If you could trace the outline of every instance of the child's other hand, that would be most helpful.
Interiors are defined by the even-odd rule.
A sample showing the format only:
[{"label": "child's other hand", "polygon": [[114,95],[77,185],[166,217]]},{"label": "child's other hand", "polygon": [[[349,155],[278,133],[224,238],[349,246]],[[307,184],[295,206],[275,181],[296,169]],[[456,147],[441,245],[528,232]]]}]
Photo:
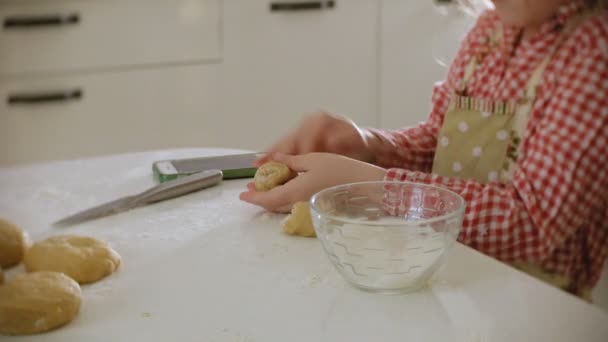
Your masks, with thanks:
[{"label": "child's other hand", "polygon": [[241,193],[240,199],[249,203],[260,206],[271,212],[289,212],[293,204],[299,201],[307,201],[317,192],[330,187],[353,182],[372,181],[379,181],[383,179],[386,171],[379,167],[353,159],[329,153],[312,153],[304,155],[294,156],[282,154],[274,154],[269,158],[275,161],[283,163],[295,171],[301,173],[298,177],[281,186],[275,188],[267,192],[257,192],[251,182],[248,186],[248,191]]},{"label": "child's other hand", "polygon": [[349,119],[344,117],[324,112],[320,112],[306,117],[295,130],[281,139],[267,150],[267,154],[256,162],[257,167],[270,160],[273,154],[278,153],[293,155],[300,155],[315,152],[324,152],[337,154],[360,160],[367,161],[371,160],[371,155],[367,147],[368,134]]}]

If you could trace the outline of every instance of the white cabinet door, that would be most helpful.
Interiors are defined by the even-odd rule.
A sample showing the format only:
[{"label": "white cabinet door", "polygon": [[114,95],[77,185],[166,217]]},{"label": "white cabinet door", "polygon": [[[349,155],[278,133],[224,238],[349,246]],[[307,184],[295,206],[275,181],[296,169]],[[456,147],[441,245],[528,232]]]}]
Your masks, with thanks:
[{"label": "white cabinet door", "polygon": [[175,67],[143,71],[130,71],[72,76],[0,81],[0,165],[37,161],[86,157],[94,155],[179,147],[214,146],[220,145],[227,133],[214,129],[214,123],[219,116],[218,68],[211,65]]},{"label": "white cabinet door", "polygon": [[221,57],[221,0],[122,0],[118,1],[98,0],[81,1],[65,0],[48,1],[0,1],[0,52],[0,75],[58,71],[123,67],[141,65],[193,62],[217,62]]},{"label": "white cabinet door", "polygon": [[398,128],[415,124],[426,119],[430,112],[432,89],[434,83],[443,79],[447,73],[447,69],[436,61],[434,53],[446,51],[445,46],[437,44],[448,44],[452,46],[454,42],[447,42],[435,39],[437,32],[445,33],[449,29],[455,29],[448,25],[445,17],[441,16],[435,7],[432,0],[420,1],[382,0],[381,56],[381,126],[387,128]]},{"label": "white cabinet door", "polygon": [[[334,8],[294,10],[289,5],[314,5],[315,1],[226,0],[222,2],[222,23],[223,58],[220,64],[145,68],[67,74],[45,77],[13,77],[0,80],[0,147],[0,164],[84,157],[101,154],[187,146],[230,147],[261,150],[298,123],[304,114],[323,109],[344,114],[364,125],[378,125],[378,53],[379,2],[364,0],[336,0]],[[178,40],[183,44],[199,47],[196,36],[173,35],[163,38],[163,44],[172,45],[167,40]],[[77,4],[98,3],[94,0],[73,2]],[[65,0],[32,3],[56,4]],[[150,58],[159,57],[152,53],[144,53]],[[270,10],[274,4],[278,11]]]},{"label": "white cabinet door", "polygon": [[367,125],[377,125],[377,67],[378,1],[360,0],[336,0],[334,8],[303,10],[269,10],[272,5],[314,3],[316,1],[224,0],[224,52],[222,86],[224,107],[222,120],[218,122],[218,129],[232,134],[233,139],[229,146],[243,148],[262,149],[299,122],[304,114],[323,109],[348,115],[357,122]]}]

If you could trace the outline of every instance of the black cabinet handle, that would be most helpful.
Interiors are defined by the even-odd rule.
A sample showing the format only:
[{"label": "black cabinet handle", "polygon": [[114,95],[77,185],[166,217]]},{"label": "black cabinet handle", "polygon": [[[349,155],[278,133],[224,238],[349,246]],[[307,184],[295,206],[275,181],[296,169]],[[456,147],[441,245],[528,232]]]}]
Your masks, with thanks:
[{"label": "black cabinet handle", "polygon": [[3,26],[5,30],[11,29],[28,28],[58,27],[62,26],[79,24],[80,20],[80,15],[77,13],[73,13],[69,14],[59,14],[43,15],[13,16],[4,18],[3,22]]},{"label": "black cabinet handle", "polygon": [[10,105],[28,105],[50,103],[56,103],[73,101],[80,100],[83,96],[83,91],[80,89],[74,89],[70,90],[60,91],[55,91],[35,93],[25,93],[19,94],[9,95],[6,102]]},{"label": "black cabinet handle", "polygon": [[335,7],[335,1],[303,1],[299,2],[274,2],[270,4],[270,12],[292,12],[299,11],[316,10],[331,9]]}]

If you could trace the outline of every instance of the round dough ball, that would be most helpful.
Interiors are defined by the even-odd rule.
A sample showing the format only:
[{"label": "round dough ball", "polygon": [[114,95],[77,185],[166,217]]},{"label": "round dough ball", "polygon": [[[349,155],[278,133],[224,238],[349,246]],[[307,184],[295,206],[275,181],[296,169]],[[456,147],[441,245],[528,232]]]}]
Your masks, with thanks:
[{"label": "round dough ball", "polygon": [[37,272],[17,275],[0,288],[0,334],[11,335],[24,335],[40,333],[59,327],[68,323],[76,316],[79,310],[81,301],[81,290],[79,285],[72,279],[63,274],[54,272]]},{"label": "round dough ball", "polygon": [[7,268],[19,264],[23,259],[27,246],[27,236],[25,232],[15,224],[6,220],[0,218],[0,267]]},{"label": "round dough ball", "polygon": [[291,213],[282,223],[282,227],[284,232],[290,235],[294,235],[306,237],[316,237],[316,232],[315,232],[308,202],[296,202],[293,207]]},{"label": "round dough ball", "polygon": [[261,191],[268,191],[276,187],[284,184],[298,175],[298,174],[285,165],[281,163],[271,161],[271,162],[266,163],[259,167],[254,177],[254,182],[256,190]]},{"label": "round dough ball", "polygon": [[38,271],[51,271],[64,273],[81,284],[89,283],[97,281],[113,273],[120,266],[120,256],[105,242],[93,238],[73,235],[60,236],[52,237],[34,244],[27,252],[25,256],[24,263],[27,270],[31,272]]}]

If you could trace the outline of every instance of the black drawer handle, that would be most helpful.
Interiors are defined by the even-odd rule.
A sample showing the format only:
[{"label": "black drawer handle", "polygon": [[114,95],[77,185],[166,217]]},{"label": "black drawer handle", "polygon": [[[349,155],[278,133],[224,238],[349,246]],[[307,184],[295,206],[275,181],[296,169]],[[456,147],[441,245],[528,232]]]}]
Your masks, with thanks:
[{"label": "black drawer handle", "polygon": [[77,13],[72,13],[70,14],[60,14],[42,15],[20,16],[14,16],[5,18],[3,24],[4,29],[34,28],[51,27],[55,27],[78,24],[80,21],[80,15]]},{"label": "black drawer handle", "polygon": [[80,100],[83,96],[83,91],[80,89],[71,89],[73,90],[59,91],[46,92],[36,93],[29,93],[9,95],[6,102],[10,105],[27,105],[36,104],[53,103],[66,102]]},{"label": "black drawer handle", "polygon": [[270,8],[271,12],[290,12],[301,11],[316,10],[331,9],[335,7],[335,1],[303,1],[301,2],[274,2],[270,4]]}]

